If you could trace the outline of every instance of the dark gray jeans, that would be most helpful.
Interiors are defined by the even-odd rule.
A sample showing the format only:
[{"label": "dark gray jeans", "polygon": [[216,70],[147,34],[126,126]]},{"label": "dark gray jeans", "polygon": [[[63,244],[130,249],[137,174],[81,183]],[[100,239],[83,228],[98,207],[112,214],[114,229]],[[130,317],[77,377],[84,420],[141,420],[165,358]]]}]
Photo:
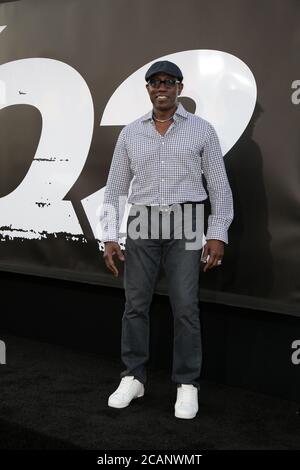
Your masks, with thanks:
[{"label": "dark gray jeans", "polygon": [[[199,380],[202,362],[202,350],[199,311],[199,276],[201,249],[193,250],[186,250],[186,238],[178,239],[174,238],[174,216],[170,215],[170,236],[166,239],[162,238],[161,224],[165,214],[159,213],[159,239],[133,239],[128,236],[128,225],[134,218],[130,212],[127,224],[127,236],[125,248],[124,285],[126,300],[125,309],[122,320],[121,353],[122,361],[127,368],[119,376],[133,375],[143,383],[147,382],[146,365],[149,358],[149,310],[161,262],[165,270],[170,301],[174,318],[173,361],[172,380],[177,384],[192,384],[199,388]],[[193,207],[193,228],[195,225],[195,211]]]}]

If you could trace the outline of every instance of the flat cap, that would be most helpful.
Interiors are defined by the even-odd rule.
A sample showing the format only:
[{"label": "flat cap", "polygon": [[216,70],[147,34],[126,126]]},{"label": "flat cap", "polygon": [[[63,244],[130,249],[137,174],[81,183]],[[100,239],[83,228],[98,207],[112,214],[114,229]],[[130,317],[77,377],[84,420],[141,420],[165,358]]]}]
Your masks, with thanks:
[{"label": "flat cap", "polygon": [[159,61],[152,64],[146,73],[145,78],[146,82],[147,81],[155,74],[160,73],[165,73],[169,75],[173,76],[182,81],[183,77],[183,76],[181,71],[177,65],[169,61]]}]

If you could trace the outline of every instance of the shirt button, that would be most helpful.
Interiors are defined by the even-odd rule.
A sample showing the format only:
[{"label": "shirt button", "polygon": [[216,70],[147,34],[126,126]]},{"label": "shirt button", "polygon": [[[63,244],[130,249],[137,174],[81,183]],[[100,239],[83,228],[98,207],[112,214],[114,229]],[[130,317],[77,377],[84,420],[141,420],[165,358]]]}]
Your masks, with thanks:
[{"label": "shirt button", "polygon": [[165,161],[161,161],[161,164],[165,163],[163,162]]},{"label": "shirt button", "polygon": [[160,180],[163,182],[166,180],[163,178]]}]

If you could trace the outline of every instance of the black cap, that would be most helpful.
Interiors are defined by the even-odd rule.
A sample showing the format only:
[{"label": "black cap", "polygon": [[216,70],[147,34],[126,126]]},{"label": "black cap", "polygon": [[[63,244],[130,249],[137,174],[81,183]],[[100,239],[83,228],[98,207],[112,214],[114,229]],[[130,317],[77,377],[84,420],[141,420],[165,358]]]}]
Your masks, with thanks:
[{"label": "black cap", "polygon": [[153,75],[158,73],[162,73],[162,72],[175,77],[181,81],[183,78],[182,72],[181,71],[177,65],[171,62],[167,61],[159,61],[152,64],[146,73],[145,78],[147,82]]}]

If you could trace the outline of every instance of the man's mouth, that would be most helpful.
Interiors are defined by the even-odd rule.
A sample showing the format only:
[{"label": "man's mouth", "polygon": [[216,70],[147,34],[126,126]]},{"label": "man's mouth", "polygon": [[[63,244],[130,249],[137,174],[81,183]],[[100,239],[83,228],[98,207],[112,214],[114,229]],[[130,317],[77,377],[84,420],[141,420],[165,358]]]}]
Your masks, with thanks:
[{"label": "man's mouth", "polygon": [[157,97],[156,97],[158,101],[164,101],[168,99],[168,96],[166,95],[157,95]]}]

